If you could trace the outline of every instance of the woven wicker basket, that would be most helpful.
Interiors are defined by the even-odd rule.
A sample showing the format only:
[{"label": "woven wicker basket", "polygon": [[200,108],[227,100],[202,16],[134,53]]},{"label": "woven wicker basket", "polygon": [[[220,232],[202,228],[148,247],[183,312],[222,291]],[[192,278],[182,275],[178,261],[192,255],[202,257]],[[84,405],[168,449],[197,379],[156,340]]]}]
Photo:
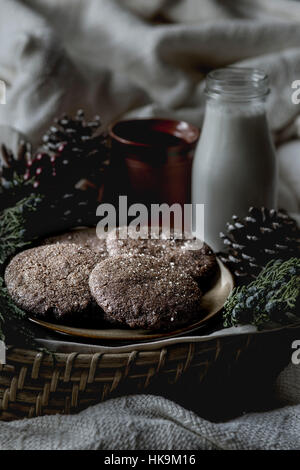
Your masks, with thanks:
[{"label": "woven wicker basket", "polygon": [[241,397],[241,390],[250,387],[252,395],[255,389],[260,393],[265,383],[272,383],[278,374],[289,361],[291,356],[291,341],[300,337],[300,327],[291,327],[264,333],[225,336],[212,338],[199,342],[190,342],[171,344],[155,350],[134,350],[124,353],[102,353],[90,354],[72,353],[66,354],[56,353],[54,357],[45,353],[24,349],[8,348],[7,357],[7,364],[0,366],[0,419],[9,420],[58,413],[68,414],[78,412],[89,406],[114,396],[131,393],[150,393],[168,394],[168,390],[173,390],[173,399],[180,390],[180,384],[184,384],[185,391],[187,380],[192,381],[192,390],[202,398],[205,407],[204,393],[208,393],[209,399],[219,402],[220,396],[225,397],[225,384],[232,384]]}]

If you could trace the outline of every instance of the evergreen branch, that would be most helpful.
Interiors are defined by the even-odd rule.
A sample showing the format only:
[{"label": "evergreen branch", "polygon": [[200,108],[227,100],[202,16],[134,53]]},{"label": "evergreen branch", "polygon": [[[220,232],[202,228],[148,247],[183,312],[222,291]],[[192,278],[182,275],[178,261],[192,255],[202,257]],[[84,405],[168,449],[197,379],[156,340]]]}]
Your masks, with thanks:
[{"label": "evergreen branch", "polygon": [[29,243],[26,239],[26,218],[29,213],[35,211],[42,198],[31,193],[31,195],[17,202],[15,206],[3,210],[3,211],[0,215],[0,266],[4,264],[8,258],[16,253],[20,249],[29,244]]},{"label": "evergreen branch", "polygon": [[0,276],[0,339],[8,343],[12,344],[17,341],[30,346],[34,346],[35,345],[33,332],[26,325],[23,320],[28,316],[13,302],[4,284],[4,279]]},{"label": "evergreen branch", "polygon": [[235,288],[225,304],[224,309],[224,327],[235,326],[239,324],[252,324],[259,327],[266,325],[268,323],[284,324],[294,322],[300,320],[300,312],[298,311],[300,295],[300,258],[291,258],[283,263],[282,260],[273,260],[268,263],[255,281],[246,286]]},{"label": "evergreen branch", "polygon": [[5,286],[3,276],[4,266],[7,260],[21,249],[31,243],[27,240],[26,231],[26,224],[28,215],[36,210],[41,200],[40,196],[32,194],[17,202],[15,206],[4,209],[0,215],[0,313],[0,339],[12,342],[18,340],[23,343],[36,347],[32,330],[26,324],[23,320],[26,318],[26,314],[13,302]]}]

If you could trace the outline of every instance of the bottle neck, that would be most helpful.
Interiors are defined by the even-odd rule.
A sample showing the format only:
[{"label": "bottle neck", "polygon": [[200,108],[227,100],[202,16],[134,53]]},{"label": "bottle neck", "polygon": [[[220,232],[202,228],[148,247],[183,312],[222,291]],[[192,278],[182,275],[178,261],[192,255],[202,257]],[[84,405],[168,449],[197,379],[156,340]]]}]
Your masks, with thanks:
[{"label": "bottle neck", "polygon": [[206,80],[206,93],[209,103],[221,103],[225,105],[232,104],[237,104],[240,108],[244,105],[258,105],[262,106],[265,101],[268,94],[269,94],[268,77],[262,71],[255,69],[232,67],[228,67],[228,68],[215,70],[209,73]]}]

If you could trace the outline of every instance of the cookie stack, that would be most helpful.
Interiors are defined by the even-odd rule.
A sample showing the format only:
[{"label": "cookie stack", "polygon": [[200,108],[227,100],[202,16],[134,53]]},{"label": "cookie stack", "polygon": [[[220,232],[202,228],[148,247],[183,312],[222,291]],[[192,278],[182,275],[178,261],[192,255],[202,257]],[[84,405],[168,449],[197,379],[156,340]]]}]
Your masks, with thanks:
[{"label": "cookie stack", "polygon": [[15,303],[30,315],[43,319],[81,327],[101,324],[105,323],[117,327],[138,328],[154,330],[172,330],[199,319],[203,294],[217,274],[218,267],[215,255],[208,246],[197,240],[191,240],[176,233],[157,232],[156,238],[149,238],[148,227],[142,227],[139,234],[126,226],[111,231],[106,238],[97,238],[95,228],[78,230],[44,240],[42,245],[22,252],[12,259],[5,271],[5,280],[8,291]]}]

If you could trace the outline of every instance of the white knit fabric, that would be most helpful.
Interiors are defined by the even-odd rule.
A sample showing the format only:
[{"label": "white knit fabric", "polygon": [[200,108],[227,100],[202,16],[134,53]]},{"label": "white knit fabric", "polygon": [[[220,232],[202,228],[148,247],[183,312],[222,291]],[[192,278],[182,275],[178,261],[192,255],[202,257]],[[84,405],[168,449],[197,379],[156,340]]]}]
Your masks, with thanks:
[{"label": "white knit fabric", "polygon": [[[7,83],[6,105],[0,105],[0,124],[10,125],[23,132],[36,144],[54,117],[66,110],[71,113],[81,106],[89,115],[100,112],[105,124],[123,116],[153,116],[181,118],[201,126],[204,107],[203,78],[207,70],[234,63],[262,67],[269,75],[273,91],[267,104],[271,126],[281,140],[300,135],[298,121],[294,119],[299,113],[299,105],[291,103],[292,81],[300,79],[300,3],[289,0],[166,0],[0,0],[0,79]],[[0,424],[0,449],[166,449],[300,449],[299,398],[300,384],[298,366],[292,366],[283,372],[276,390],[283,403],[291,405],[276,410],[246,415],[226,423],[213,424],[165,399],[146,395],[114,399],[90,408],[75,416],[51,416]],[[278,154],[280,165],[280,205],[300,217],[300,145],[299,141],[283,144]]]},{"label": "white knit fabric", "polygon": [[[290,0],[183,0],[170,2],[163,0],[59,0],[0,0],[0,79],[7,84],[7,104],[0,106],[0,124],[10,125],[25,133],[36,145],[53,118],[67,110],[70,114],[82,106],[89,115],[100,113],[105,124],[122,116],[154,116],[180,118],[201,126],[204,111],[203,78],[206,70],[234,63],[262,68],[269,74],[272,90],[268,103],[269,118],[273,131],[280,131],[279,138],[295,135],[300,137],[299,126],[293,123],[300,106],[292,103],[292,82],[300,78],[300,3]],[[290,161],[281,156],[280,175],[280,205],[296,215],[300,210],[300,185],[290,185],[289,173],[300,176],[300,143],[293,153],[293,168],[290,170]],[[154,22],[159,17],[171,23]]]},{"label": "white knit fabric", "polygon": [[300,449],[300,429],[299,418],[300,406],[288,406],[272,411],[248,414],[224,423],[213,423],[203,419],[195,414],[164,398],[151,395],[141,395],[113,399],[89,408],[77,415],[65,416],[60,415],[39,417],[33,419],[0,424],[0,449],[18,450],[22,449],[59,450],[173,450],[237,449],[250,450],[272,450],[276,449],[285,450]]}]

